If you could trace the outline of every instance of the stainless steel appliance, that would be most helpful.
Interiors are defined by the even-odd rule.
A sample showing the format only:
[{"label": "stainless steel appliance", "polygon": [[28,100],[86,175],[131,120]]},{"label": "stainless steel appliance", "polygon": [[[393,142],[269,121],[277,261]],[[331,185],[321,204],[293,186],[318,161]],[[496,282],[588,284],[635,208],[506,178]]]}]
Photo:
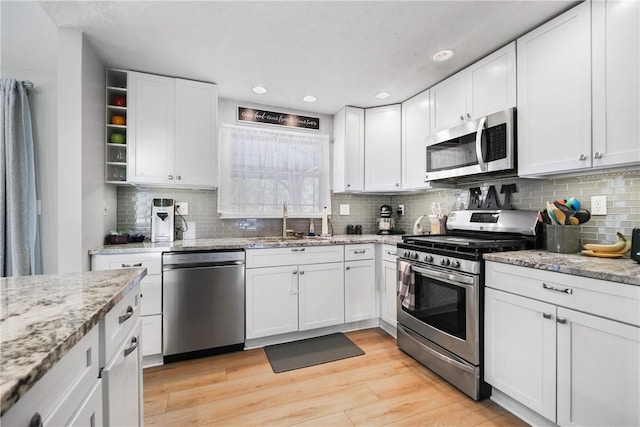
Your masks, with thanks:
[{"label": "stainless steel appliance", "polygon": [[426,171],[425,180],[430,181],[464,177],[477,174],[504,175],[515,175],[516,165],[515,120],[515,109],[509,109],[475,120],[469,121],[454,128],[438,132],[427,139],[426,156]]},{"label": "stainless steel appliance", "polygon": [[634,228],[632,232],[632,247],[630,257],[631,259],[636,261],[640,264],[640,228]]},{"label": "stainless steel appliance", "polygon": [[391,217],[393,209],[391,205],[382,205],[380,208],[380,217],[376,219],[376,223],[378,230],[378,234],[392,234],[394,226],[395,226],[394,219]]},{"label": "stainless steel appliance", "polygon": [[397,272],[407,272],[407,264],[414,283],[414,305],[409,305],[402,297],[398,297],[398,311],[397,342],[401,349],[476,400],[486,397],[490,394],[490,386],[483,381],[483,333],[484,269],[483,254],[494,251],[517,250],[540,247],[540,230],[536,211],[498,210],[494,211],[455,211],[450,213],[447,223],[447,235],[437,235],[403,236],[403,242],[398,244]]},{"label": "stainless steel appliance", "polygon": [[245,301],[245,252],[241,250],[234,250],[195,252],[172,252],[164,253],[162,258],[163,268],[162,282],[163,292],[163,355],[166,362],[243,349],[245,336],[245,317],[244,313]]},{"label": "stainless steel appliance", "polygon": [[174,199],[156,198],[152,199],[151,216],[151,234],[150,238],[151,242],[173,242],[175,238],[175,220]]}]

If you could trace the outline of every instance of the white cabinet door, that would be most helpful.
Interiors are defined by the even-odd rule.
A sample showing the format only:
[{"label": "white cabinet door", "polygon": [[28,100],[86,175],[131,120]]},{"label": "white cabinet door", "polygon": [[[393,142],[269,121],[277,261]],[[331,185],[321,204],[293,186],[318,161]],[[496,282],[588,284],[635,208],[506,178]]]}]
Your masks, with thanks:
[{"label": "white cabinet door", "polygon": [[577,170],[591,167],[591,81],[590,2],[585,2],[541,26],[517,40],[518,152],[518,169],[521,176]]},{"label": "white cabinet door", "polygon": [[302,265],[298,266],[299,294],[299,318],[298,329],[301,331],[344,323],[344,263],[337,263]]},{"label": "white cabinet door", "polygon": [[256,338],[296,331],[298,330],[298,273],[297,266],[285,266],[281,267],[273,267],[246,269],[246,333],[247,339]]},{"label": "white cabinet door", "polygon": [[141,316],[142,328],[142,356],[148,356],[162,353],[162,315],[151,315],[147,316]]},{"label": "white cabinet door", "polygon": [[395,327],[397,322],[397,272],[395,262],[383,261],[383,285],[381,307],[381,318],[386,322]]},{"label": "white cabinet door", "polygon": [[128,337],[111,360],[102,371],[104,390],[104,410],[105,420],[104,424],[108,426],[129,426],[142,425],[142,359],[141,350],[139,346],[140,340],[141,325],[139,320]]},{"label": "white cabinet door", "polygon": [[197,186],[217,186],[217,125],[218,105],[217,86],[213,84],[179,79],[175,79],[175,110],[176,114],[174,162],[175,184]]},{"label": "white cabinet door", "polygon": [[640,328],[563,308],[558,309],[558,424],[564,426],[584,426],[588,425],[611,426],[640,426]]},{"label": "white cabinet door", "polygon": [[99,380],[95,385],[84,402],[81,405],[74,414],[68,424],[69,427],[83,427],[87,426],[96,427],[100,427],[104,425],[103,399],[102,388],[102,382]]},{"label": "white cabinet door", "polygon": [[430,134],[430,91],[427,90],[402,103],[402,162],[401,166],[402,174],[402,189],[414,189],[427,188],[428,186],[425,181],[426,165],[426,139]]},{"label": "white cabinet door", "polygon": [[554,305],[492,289],[485,287],[485,378],[486,382],[550,420],[555,421],[556,415],[556,309]]},{"label": "white cabinet door", "polygon": [[431,133],[437,132],[443,130],[462,124],[467,119],[465,115],[466,109],[466,72],[463,70],[430,88],[431,106]]},{"label": "white cabinet door", "polygon": [[127,166],[128,170],[127,176],[129,182],[144,184],[173,183],[170,179],[173,175],[173,157],[175,126],[175,90],[174,79],[166,77],[134,72],[128,72],[128,152],[129,158]]},{"label": "white cabinet door", "polygon": [[333,172],[333,192],[364,191],[364,161],[365,157],[364,153],[365,143],[365,109],[350,107],[346,107],[334,115]]},{"label": "white cabinet door", "polygon": [[467,87],[466,103],[467,107],[466,115],[469,119],[474,120],[499,111],[516,106],[516,54],[515,41],[477,62],[466,69]]},{"label": "white cabinet door", "polygon": [[375,271],[375,262],[372,258],[368,260],[354,261],[345,262],[345,322],[351,322],[370,319],[377,317],[376,302]]},{"label": "white cabinet door", "polygon": [[365,109],[365,191],[369,192],[388,191],[400,191],[401,171],[401,104]]},{"label": "white cabinet door", "polygon": [[593,87],[593,167],[601,167],[622,165],[640,162],[640,98],[640,6],[639,1],[618,0],[592,1]]}]

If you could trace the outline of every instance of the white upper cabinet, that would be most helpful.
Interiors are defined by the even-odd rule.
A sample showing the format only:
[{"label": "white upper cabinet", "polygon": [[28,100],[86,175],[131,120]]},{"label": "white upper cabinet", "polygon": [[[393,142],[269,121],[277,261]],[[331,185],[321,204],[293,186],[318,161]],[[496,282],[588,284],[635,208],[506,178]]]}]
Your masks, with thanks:
[{"label": "white upper cabinet", "polygon": [[215,85],[129,71],[128,81],[129,87],[129,155],[127,180],[131,183],[157,185],[189,187],[215,187],[217,183],[217,89]]},{"label": "white upper cabinet", "polygon": [[345,107],[334,115],[333,173],[333,191],[337,193],[344,192],[360,192],[364,190],[364,159],[365,137],[365,114],[364,109],[351,107]]},{"label": "white upper cabinet", "polygon": [[584,2],[534,30],[517,40],[518,134],[518,171],[521,176],[534,175],[582,169],[591,167],[591,77],[590,2]]},{"label": "white upper cabinet", "polygon": [[593,88],[593,136],[591,158],[594,167],[614,166],[640,162],[640,86],[640,5],[639,1],[620,0],[592,1]]},{"label": "white upper cabinet", "polygon": [[402,158],[402,188],[406,190],[428,188],[428,183],[425,182],[426,164],[426,138],[430,133],[430,91],[427,90],[402,103],[402,144],[401,148]]},{"label": "white upper cabinet", "polygon": [[430,89],[431,103],[431,133],[444,130],[507,108],[516,107],[516,64],[515,41],[436,85]]},{"label": "white upper cabinet", "polygon": [[401,104],[395,104],[386,106],[365,109],[365,192],[400,191],[401,169]]}]

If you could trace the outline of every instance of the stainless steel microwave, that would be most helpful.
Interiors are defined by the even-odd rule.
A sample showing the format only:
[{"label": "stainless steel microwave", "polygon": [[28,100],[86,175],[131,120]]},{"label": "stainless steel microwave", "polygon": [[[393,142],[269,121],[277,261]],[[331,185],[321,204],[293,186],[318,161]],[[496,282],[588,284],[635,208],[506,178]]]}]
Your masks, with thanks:
[{"label": "stainless steel microwave", "polygon": [[476,120],[469,121],[454,128],[438,132],[427,138],[426,151],[426,181],[449,179],[481,174],[502,175],[515,174],[516,164],[515,133],[515,109],[511,108]]}]

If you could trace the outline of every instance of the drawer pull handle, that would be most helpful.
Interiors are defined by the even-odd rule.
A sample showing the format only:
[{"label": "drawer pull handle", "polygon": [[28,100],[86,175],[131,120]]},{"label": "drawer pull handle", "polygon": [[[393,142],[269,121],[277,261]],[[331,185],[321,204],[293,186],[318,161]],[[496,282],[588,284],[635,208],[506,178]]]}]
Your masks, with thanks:
[{"label": "drawer pull handle", "polygon": [[124,356],[126,357],[131,353],[136,350],[136,349],[138,346],[138,341],[137,337],[132,337],[131,342],[131,346],[125,349],[124,350]]},{"label": "drawer pull handle", "polygon": [[348,271],[349,270],[350,270],[351,267],[348,266],[344,268]]},{"label": "drawer pull handle", "polygon": [[295,270],[291,273],[294,275],[296,275],[298,273],[297,270]]},{"label": "drawer pull handle", "polygon": [[130,306],[127,307],[127,311],[124,315],[120,315],[119,318],[119,324],[121,324],[128,320],[133,314],[134,313],[134,309]]},{"label": "drawer pull handle", "polygon": [[551,314],[549,313],[543,313],[543,318],[547,319],[551,319]]},{"label": "drawer pull handle", "polygon": [[43,423],[41,415],[37,412],[35,412],[29,422],[29,427],[42,427],[43,425]]},{"label": "drawer pull handle", "polygon": [[565,318],[558,317],[557,320],[557,322],[561,324],[565,324],[567,321],[567,319]]},{"label": "drawer pull handle", "polygon": [[365,254],[366,252],[367,251],[363,249],[361,250],[354,250],[353,253],[356,254]]},{"label": "drawer pull handle", "polygon": [[387,255],[392,256],[396,256],[398,255],[394,252],[388,251],[388,250],[386,251]]},{"label": "drawer pull handle", "polygon": [[304,252],[305,250],[305,248],[292,248],[291,251],[294,252]]},{"label": "drawer pull handle", "polygon": [[548,285],[545,283],[542,284],[542,285],[544,289],[552,290],[555,291],[569,294],[573,294],[573,290],[570,288],[560,288]]},{"label": "drawer pull handle", "polygon": [[122,268],[138,267],[142,267],[142,262],[138,262],[140,263],[127,264],[123,263],[122,265],[121,263]]},{"label": "drawer pull handle", "polygon": [[305,271],[304,273],[304,270],[300,270],[299,274],[302,275],[304,275]]}]

